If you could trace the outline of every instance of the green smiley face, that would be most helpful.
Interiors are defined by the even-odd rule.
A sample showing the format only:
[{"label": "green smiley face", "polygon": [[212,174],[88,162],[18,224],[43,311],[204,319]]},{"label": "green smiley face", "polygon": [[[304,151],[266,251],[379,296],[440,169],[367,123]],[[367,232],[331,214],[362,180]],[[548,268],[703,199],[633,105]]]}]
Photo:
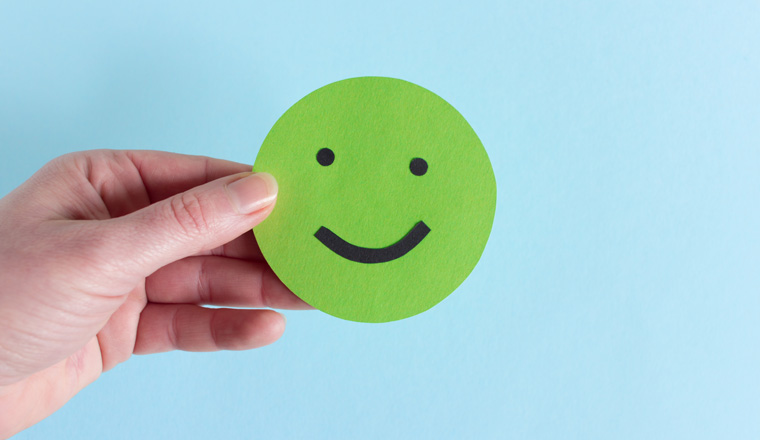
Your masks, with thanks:
[{"label": "green smiley face", "polygon": [[406,318],[431,308],[455,290],[471,272],[482,254],[492,227],[496,200],[496,182],[487,154],[473,129],[453,107],[430,91],[406,81],[380,77],[363,77],[339,81],[318,89],[297,102],[276,122],[261,147],[253,171],[272,173],[279,183],[279,196],[272,214],[253,230],[263,254],[275,273],[294,293],[313,306],[336,317],[361,322],[385,322]]}]

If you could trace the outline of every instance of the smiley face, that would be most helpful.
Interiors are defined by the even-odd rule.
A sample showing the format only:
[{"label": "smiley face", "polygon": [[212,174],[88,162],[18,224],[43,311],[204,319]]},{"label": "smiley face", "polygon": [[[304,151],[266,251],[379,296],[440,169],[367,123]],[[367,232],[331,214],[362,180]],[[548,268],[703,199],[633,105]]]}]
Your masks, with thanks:
[{"label": "smiley face", "polygon": [[253,230],[264,256],[278,277],[297,295],[320,310],[343,319],[365,322],[384,322],[406,318],[429,309],[454,291],[473,270],[485,247],[494,219],[496,192],[494,175],[485,150],[473,129],[453,107],[432,92],[408,82],[392,78],[364,77],[339,81],[316,90],[296,103],[278,120],[265,139],[255,163],[254,172],[266,171],[278,178],[279,198],[271,215]]}]

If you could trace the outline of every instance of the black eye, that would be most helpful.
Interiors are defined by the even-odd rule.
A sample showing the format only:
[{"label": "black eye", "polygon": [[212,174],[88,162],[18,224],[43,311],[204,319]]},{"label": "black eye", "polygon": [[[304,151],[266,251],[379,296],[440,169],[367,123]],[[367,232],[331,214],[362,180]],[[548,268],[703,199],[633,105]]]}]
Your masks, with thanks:
[{"label": "black eye", "polygon": [[323,148],[318,151],[316,158],[319,164],[323,166],[329,166],[334,162],[335,156],[332,150],[328,148]]},{"label": "black eye", "polygon": [[421,158],[415,158],[411,161],[409,166],[411,173],[417,176],[422,176],[427,172],[428,166],[427,162]]}]

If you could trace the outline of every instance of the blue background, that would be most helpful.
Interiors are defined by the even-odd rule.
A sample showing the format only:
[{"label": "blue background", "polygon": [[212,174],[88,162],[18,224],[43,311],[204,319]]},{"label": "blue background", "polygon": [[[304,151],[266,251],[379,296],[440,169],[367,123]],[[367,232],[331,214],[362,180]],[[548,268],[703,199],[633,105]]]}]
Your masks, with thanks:
[{"label": "blue background", "polygon": [[0,3],[0,194],[8,193],[52,157],[76,150],[95,148],[144,148],[208,155],[251,163],[269,128],[292,103],[319,86],[351,76],[376,75],[404,78],[436,92],[458,108],[476,130],[490,154],[498,182],[499,200],[493,234],[480,264],[457,292],[426,314],[382,326],[351,323],[317,312],[289,312],[287,332],[279,343],[256,351],[209,354],[174,353],[131,358],[82,392],[55,415],[17,437],[21,439],[74,438],[437,438],[733,438],[760,438],[760,5],[757,1],[521,2],[230,2],[5,2]]}]

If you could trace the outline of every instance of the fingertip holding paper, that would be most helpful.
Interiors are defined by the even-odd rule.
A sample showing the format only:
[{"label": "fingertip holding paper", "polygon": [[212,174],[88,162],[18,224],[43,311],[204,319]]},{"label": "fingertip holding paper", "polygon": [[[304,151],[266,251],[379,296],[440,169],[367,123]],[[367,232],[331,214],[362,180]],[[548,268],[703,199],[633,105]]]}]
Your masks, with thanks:
[{"label": "fingertip holding paper", "polygon": [[410,317],[431,308],[452,293],[474,269],[484,249],[492,228],[496,202],[496,182],[488,156],[475,132],[460,113],[435,93],[409,82],[385,77],[358,77],[335,82],[310,93],[285,112],[270,130],[258,154],[253,171],[274,174],[279,184],[278,202],[270,216],[253,230],[263,254],[278,277],[299,297],[318,309],[339,318],[362,322],[387,322]]}]

